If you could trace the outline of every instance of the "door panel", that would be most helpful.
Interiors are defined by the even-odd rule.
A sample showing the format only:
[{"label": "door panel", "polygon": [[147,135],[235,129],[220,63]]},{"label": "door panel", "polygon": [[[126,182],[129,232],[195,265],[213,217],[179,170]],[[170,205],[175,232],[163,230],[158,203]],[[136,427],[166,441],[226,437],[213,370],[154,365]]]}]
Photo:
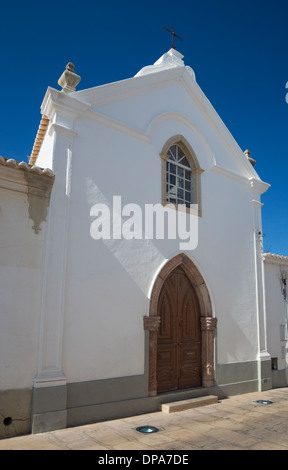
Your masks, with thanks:
[{"label": "door panel", "polygon": [[179,358],[180,362],[179,369],[179,378],[178,387],[179,389],[192,387],[201,386],[201,366],[200,368],[201,360],[201,349],[200,344],[185,343],[179,345]]},{"label": "door panel", "polygon": [[158,311],[161,317],[160,330],[158,334],[157,367],[158,385],[159,383],[158,391],[175,390],[178,388],[178,382],[177,378],[178,374],[177,369],[178,356],[177,351],[177,299],[174,294],[173,279],[168,278],[164,285],[160,295]]},{"label": "door panel", "polygon": [[158,391],[177,390],[178,386],[177,373],[177,343],[172,344],[162,344],[158,346],[157,358],[158,368],[157,374],[158,378]]},{"label": "door panel", "polygon": [[175,297],[173,294],[173,285],[170,278],[169,282],[165,283],[164,287],[161,293],[159,301],[159,314],[161,317],[160,329],[159,334],[159,342],[161,343],[165,342],[170,343],[177,343],[177,329],[176,325],[177,319],[177,305]]},{"label": "door panel", "polygon": [[161,318],[161,324],[158,336],[157,372],[158,392],[192,387],[201,386],[201,336],[199,310],[198,300],[194,289],[182,268],[177,268],[167,278],[162,288],[159,299],[158,308],[158,314]]}]

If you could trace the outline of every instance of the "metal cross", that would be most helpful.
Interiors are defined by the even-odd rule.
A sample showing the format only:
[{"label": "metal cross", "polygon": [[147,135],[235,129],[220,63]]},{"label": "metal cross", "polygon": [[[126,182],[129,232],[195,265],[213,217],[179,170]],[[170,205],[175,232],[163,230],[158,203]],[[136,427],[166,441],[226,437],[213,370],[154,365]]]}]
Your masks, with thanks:
[{"label": "metal cross", "polygon": [[167,29],[169,28],[163,27],[163,29],[169,32],[170,34],[171,32],[172,38],[172,43],[171,47],[174,49],[175,49],[174,40],[175,37],[181,40],[183,40],[180,36],[176,35],[176,33],[174,31],[174,27],[172,24],[171,30]]}]

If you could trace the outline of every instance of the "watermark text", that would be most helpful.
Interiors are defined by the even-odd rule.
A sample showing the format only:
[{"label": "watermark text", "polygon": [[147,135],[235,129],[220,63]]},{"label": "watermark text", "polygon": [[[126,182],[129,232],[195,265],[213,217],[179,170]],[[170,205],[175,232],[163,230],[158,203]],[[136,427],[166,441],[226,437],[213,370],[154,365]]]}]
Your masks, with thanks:
[{"label": "watermark text", "polygon": [[104,203],[97,203],[92,206],[90,212],[90,216],[94,219],[91,223],[90,230],[91,237],[96,240],[118,240],[122,239],[129,240],[150,240],[154,239],[158,240],[169,239],[179,240],[179,250],[192,250],[196,248],[198,244],[198,205],[190,205],[188,212],[186,206],[181,204],[175,205],[170,203],[164,206],[161,204],[145,204],[144,209],[137,204],[130,203],[122,206],[121,196],[114,196],[112,207]]}]

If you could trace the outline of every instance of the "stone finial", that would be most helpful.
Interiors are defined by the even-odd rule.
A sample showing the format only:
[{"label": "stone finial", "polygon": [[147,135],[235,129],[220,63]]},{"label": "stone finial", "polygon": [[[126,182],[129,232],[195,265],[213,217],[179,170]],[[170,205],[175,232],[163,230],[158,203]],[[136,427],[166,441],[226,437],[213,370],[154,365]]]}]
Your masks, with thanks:
[{"label": "stone finial", "polygon": [[58,83],[62,88],[62,92],[66,93],[70,93],[75,91],[77,86],[81,79],[81,77],[75,73],[74,66],[73,62],[72,64],[70,61],[67,65],[65,70],[61,76],[58,81]]},{"label": "stone finial", "polygon": [[256,162],[257,161],[252,158],[249,150],[245,150],[244,154],[246,157],[249,162],[250,160],[251,165],[254,167],[256,163]]}]

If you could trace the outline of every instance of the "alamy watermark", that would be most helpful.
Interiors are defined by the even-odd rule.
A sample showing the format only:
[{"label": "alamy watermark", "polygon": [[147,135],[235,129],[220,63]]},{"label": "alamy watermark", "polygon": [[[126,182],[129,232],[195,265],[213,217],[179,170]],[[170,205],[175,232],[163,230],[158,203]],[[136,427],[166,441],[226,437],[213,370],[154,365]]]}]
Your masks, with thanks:
[{"label": "alamy watermark", "polygon": [[[288,105],[288,91],[286,94],[286,101]],[[285,88],[288,89],[288,83],[287,81]]]},{"label": "alamy watermark", "polygon": [[122,206],[121,196],[113,196],[113,202],[112,206],[104,203],[97,203],[92,206],[90,212],[90,216],[95,219],[91,222],[90,231],[91,237],[96,240],[119,240],[123,239],[128,240],[150,240],[154,239],[158,240],[169,239],[179,240],[179,250],[192,250],[196,248],[198,244],[198,205],[191,204],[188,212],[185,205],[178,204],[177,206],[171,203],[164,206],[161,204],[145,204],[143,209],[139,204],[130,203]]}]

